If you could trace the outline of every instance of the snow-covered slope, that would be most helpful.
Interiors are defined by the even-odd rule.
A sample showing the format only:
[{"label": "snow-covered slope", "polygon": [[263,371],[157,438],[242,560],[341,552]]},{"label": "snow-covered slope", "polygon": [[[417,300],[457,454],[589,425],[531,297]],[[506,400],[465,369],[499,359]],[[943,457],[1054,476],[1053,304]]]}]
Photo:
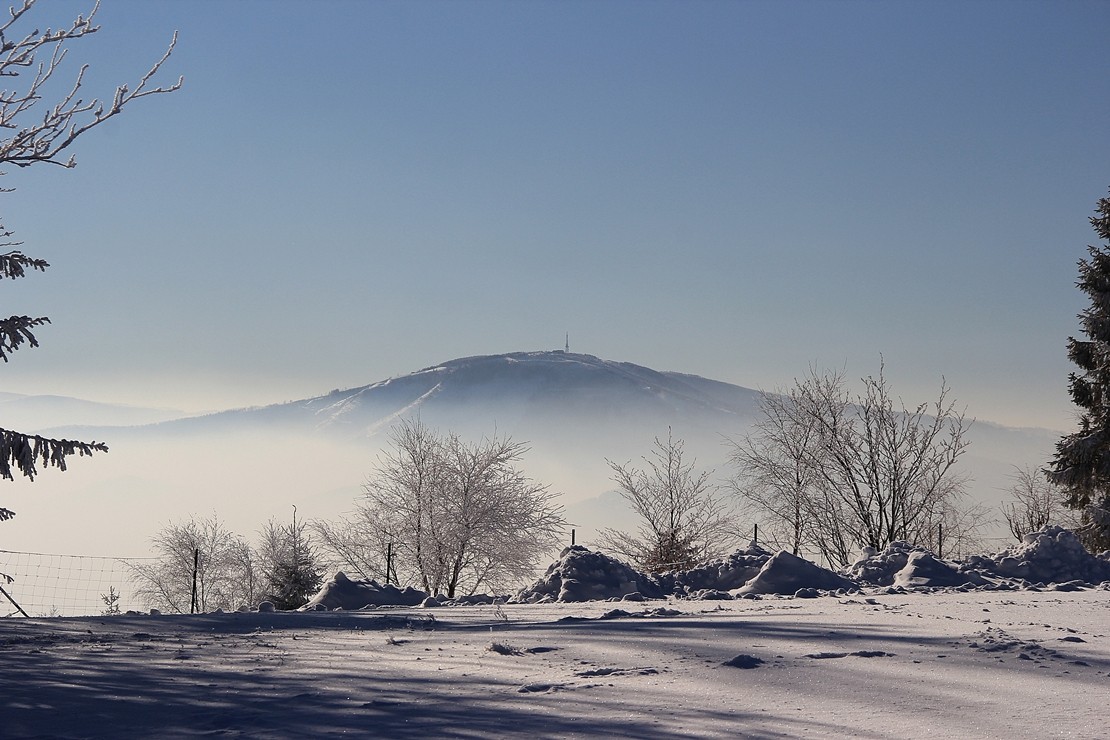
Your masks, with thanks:
[{"label": "snow-covered slope", "polygon": [[[495,434],[529,442],[534,452],[530,457],[532,474],[565,489],[569,481],[587,481],[584,492],[595,495],[606,489],[609,472],[604,459],[628,460],[647,453],[655,436],[666,437],[669,429],[686,443],[691,455],[714,467],[727,458],[722,438],[742,436],[758,412],[758,391],[678,372],[662,372],[634,364],[560,351],[539,351],[459,358],[397,377],[304,400],[256,408],[233,410],[150,426],[137,432],[145,439],[226,434],[245,439],[257,431],[309,434],[319,439],[381,447],[394,423],[402,419],[418,419],[426,425],[474,439]],[[76,435],[124,438],[136,431],[63,430]]]},{"label": "snow-covered slope", "polygon": [[431,609],[395,608],[350,612],[253,613],[0,620],[0,655],[6,680],[0,701],[4,737],[230,737],[269,738],[334,736],[406,738],[829,738],[978,740],[1106,737],[1106,691],[1110,662],[1106,591],[884,594],[801,599],[773,597],[722,602],[515,604]]},{"label": "snow-covered slope", "polygon": [[142,434],[200,434],[248,429],[255,426],[317,432],[348,439],[376,438],[400,418],[420,418],[424,423],[470,435],[507,434],[528,439],[551,438],[572,426],[577,436],[592,429],[618,435],[627,429],[653,429],[652,434],[666,434],[667,426],[674,426],[676,434],[703,432],[719,441],[719,434],[732,434],[746,429],[758,407],[758,391],[678,372],[661,372],[638,365],[559,351],[538,351],[459,358],[405,375],[308,399],[261,407],[232,410],[162,423],[142,430]]},{"label": "snow-covered slope", "polygon": [[690,375],[658,371],[630,363],[610,361],[587,355],[553,351],[549,352],[525,352],[460,358],[404,376],[288,405],[311,412],[318,427],[373,434],[397,418],[416,415],[471,416],[478,407],[495,419],[546,418],[552,420],[587,417],[631,420],[646,416],[667,420],[713,420],[727,424],[731,420],[746,420],[755,412],[758,394],[751,390]]}]

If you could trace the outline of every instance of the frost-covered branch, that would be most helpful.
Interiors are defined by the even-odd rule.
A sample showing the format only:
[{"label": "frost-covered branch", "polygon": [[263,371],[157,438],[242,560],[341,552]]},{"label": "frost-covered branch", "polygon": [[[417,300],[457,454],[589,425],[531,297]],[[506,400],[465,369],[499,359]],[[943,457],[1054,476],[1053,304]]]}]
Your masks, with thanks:
[{"label": "frost-covered branch", "polygon": [[27,316],[13,316],[5,319],[0,319],[0,357],[4,362],[8,362],[8,355],[24,344],[33,347],[40,346],[31,328],[49,323],[49,319],[45,317],[34,318]]},{"label": "frost-covered branch", "polygon": [[[49,263],[42,259],[28,257],[19,251],[12,251],[5,254],[0,254],[0,278],[16,279],[25,276],[27,269],[42,271],[49,267]],[[12,234],[9,232],[0,232],[0,238],[4,238]]]},{"label": "frost-covered branch", "polygon": [[95,452],[108,452],[108,447],[104,443],[45,438],[37,435],[30,435],[4,429],[0,429],[0,477],[10,480],[14,479],[13,469],[33,480],[39,471],[37,466],[41,463],[44,468],[53,466],[63,471],[66,470],[66,458],[71,455],[90,456]]},{"label": "frost-covered branch", "polygon": [[173,52],[178,37],[175,32],[165,52],[133,87],[126,84],[117,87],[110,102],[106,103],[97,98],[86,99],[81,96],[88,64],[80,68],[68,90],[40,117],[29,123],[21,123],[26,113],[44,100],[45,88],[58,71],[67,55],[67,44],[99,31],[93,20],[99,8],[99,0],[87,16],[78,16],[68,28],[41,31],[37,28],[12,37],[15,27],[36,4],[36,0],[25,0],[21,7],[11,9],[10,17],[0,28],[0,78],[14,79],[26,75],[26,84],[21,88],[0,90],[0,128],[13,132],[0,142],[0,163],[24,167],[43,162],[72,168],[76,162],[72,156],[64,160],[59,158],[81,135],[120,113],[129,104],[139,98],[176,91],[183,85],[183,77],[168,85],[151,86],[152,80]]}]

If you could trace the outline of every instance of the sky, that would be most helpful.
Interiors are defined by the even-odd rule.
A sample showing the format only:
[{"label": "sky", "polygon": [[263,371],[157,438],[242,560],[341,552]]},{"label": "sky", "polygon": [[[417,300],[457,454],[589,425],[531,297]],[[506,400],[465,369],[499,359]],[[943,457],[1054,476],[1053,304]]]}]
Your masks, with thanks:
[{"label": "sky", "polygon": [[[158,79],[167,84],[185,75],[181,91],[144,100],[76,143],[77,168],[6,168],[0,218],[50,270],[1,285],[8,314],[47,315],[40,348],[20,350],[3,369],[3,390],[197,411],[275,403],[371,383],[462,356],[562,347],[567,333],[573,351],[765,389],[785,386],[812,366],[842,369],[851,378],[877,372],[881,357],[895,390],[911,403],[934,398],[943,378],[971,416],[1011,425],[1070,428],[1065,340],[1077,331],[1076,262],[1097,239],[1087,220],[1110,186],[1110,57],[1105,53],[1110,4],[1103,2],[439,2],[102,0],[99,33],[73,45],[61,74],[67,79],[88,62],[88,93],[109,98],[116,84],[136,81],[179,31],[177,46]],[[58,26],[92,4],[62,0],[34,8],[39,24]]]}]

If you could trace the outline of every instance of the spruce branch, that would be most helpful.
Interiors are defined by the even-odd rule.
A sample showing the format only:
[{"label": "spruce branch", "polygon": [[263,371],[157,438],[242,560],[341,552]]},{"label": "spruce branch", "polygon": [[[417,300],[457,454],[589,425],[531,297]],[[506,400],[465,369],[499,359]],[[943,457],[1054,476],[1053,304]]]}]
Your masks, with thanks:
[{"label": "spruce branch", "polygon": [[[27,269],[43,271],[50,265],[46,260],[30,257],[17,250],[0,255],[0,278],[14,279],[24,277]],[[10,232],[3,231],[0,226],[0,238],[11,236]]]},{"label": "spruce branch", "polygon": [[32,481],[38,472],[37,464],[41,463],[43,468],[55,467],[62,471],[67,470],[66,459],[69,455],[90,456],[95,452],[107,452],[109,447],[105,443],[46,438],[38,435],[30,435],[0,428],[0,477],[13,481],[13,468]]},{"label": "spruce branch", "polygon": [[13,316],[6,319],[0,319],[0,357],[4,362],[8,362],[8,355],[24,344],[34,348],[40,345],[30,328],[50,323],[49,318],[45,317],[34,318],[27,316]]}]

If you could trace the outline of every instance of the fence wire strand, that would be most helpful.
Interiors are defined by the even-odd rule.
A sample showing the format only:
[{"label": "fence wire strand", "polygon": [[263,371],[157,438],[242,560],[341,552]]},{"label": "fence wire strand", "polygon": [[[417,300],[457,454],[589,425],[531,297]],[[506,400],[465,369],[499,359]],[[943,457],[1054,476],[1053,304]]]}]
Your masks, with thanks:
[{"label": "fence wire strand", "polygon": [[0,583],[11,599],[0,596],[0,615],[7,617],[21,615],[19,607],[30,617],[57,616],[87,616],[144,609],[134,596],[133,569],[130,565],[154,559],[53,554],[0,550],[0,573],[12,578],[11,582],[0,576]]}]

